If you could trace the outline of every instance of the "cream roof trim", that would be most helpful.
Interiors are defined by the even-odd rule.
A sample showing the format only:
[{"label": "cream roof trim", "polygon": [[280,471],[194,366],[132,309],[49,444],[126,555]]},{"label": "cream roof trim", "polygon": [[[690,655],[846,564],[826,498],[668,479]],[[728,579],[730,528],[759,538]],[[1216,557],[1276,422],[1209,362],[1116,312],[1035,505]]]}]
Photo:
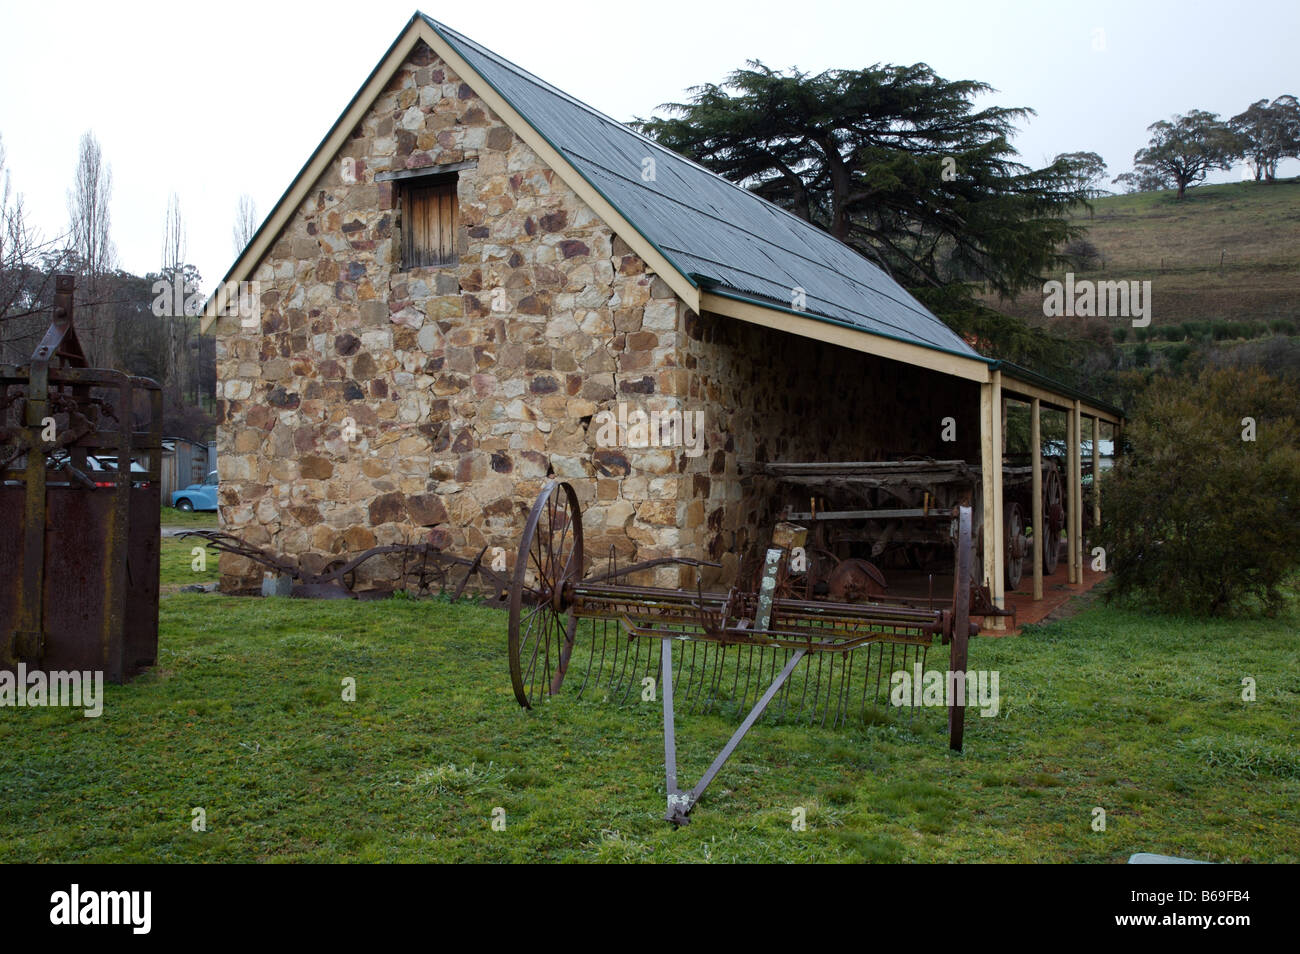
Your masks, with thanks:
[{"label": "cream roof trim", "polygon": [[983,384],[989,380],[989,366],[984,360],[926,347],[842,324],[817,316],[755,302],[742,301],[728,295],[705,292],[701,297],[701,307],[706,311],[789,333],[864,352]]}]

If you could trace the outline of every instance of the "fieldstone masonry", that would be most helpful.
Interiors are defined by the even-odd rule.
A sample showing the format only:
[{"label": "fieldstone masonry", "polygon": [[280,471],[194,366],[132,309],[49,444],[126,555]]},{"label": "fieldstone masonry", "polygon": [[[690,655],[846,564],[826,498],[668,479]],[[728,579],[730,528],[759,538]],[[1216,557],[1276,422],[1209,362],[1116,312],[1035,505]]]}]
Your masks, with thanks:
[{"label": "fieldstone masonry", "polygon": [[[680,483],[671,451],[595,448],[590,417],[619,398],[661,409],[679,407],[686,388],[676,358],[681,305],[669,288],[422,43],[377,101],[252,276],[261,283],[261,328],[243,330],[234,318],[218,325],[219,457],[222,525],[254,544],[298,555],[311,567],[377,544],[426,540],[467,553],[490,543],[514,551],[524,514],[549,474],[574,479],[583,498],[589,553],[606,553],[613,542],[624,559],[668,555],[676,546]],[[443,267],[402,270],[394,182],[375,182],[376,173],[468,162],[477,164],[459,173],[458,263]],[[249,584],[256,568],[223,555],[222,574],[227,589]],[[372,561],[374,572],[391,575],[393,569]]]},{"label": "fieldstone masonry", "polygon": [[[612,546],[622,562],[679,554],[724,560],[728,577],[771,517],[764,487],[739,479],[744,460],[785,458],[862,459],[898,447],[926,447],[938,438],[898,433],[918,402],[975,422],[969,401],[956,401],[951,380],[934,373],[932,387],[910,383],[889,362],[715,316],[694,314],[592,210],[423,43],[402,66],[252,275],[261,286],[261,326],[245,330],[234,317],[217,323],[220,506],[223,527],[251,543],[298,556],[310,569],[378,544],[427,540],[469,556],[484,545],[504,547],[511,565],[525,515],[550,474],[572,481],[583,505],[588,559],[603,562]],[[473,162],[458,172],[459,228],[456,265],[403,270],[395,184],[375,174]],[[599,447],[591,419],[621,402],[645,411],[705,412],[705,451],[695,458],[672,448]],[[255,584],[259,570],[241,559],[222,555],[223,588]],[[398,566],[373,560],[364,573],[395,584]],[[654,582],[676,586],[678,572],[665,569]]]}]

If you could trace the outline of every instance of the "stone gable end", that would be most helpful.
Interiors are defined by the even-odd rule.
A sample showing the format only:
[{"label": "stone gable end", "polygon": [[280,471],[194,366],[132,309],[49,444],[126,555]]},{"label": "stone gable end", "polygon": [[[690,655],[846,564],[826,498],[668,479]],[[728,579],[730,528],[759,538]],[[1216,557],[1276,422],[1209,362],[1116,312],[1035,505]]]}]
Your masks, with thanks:
[{"label": "stone gable end", "polygon": [[[250,543],[297,557],[311,569],[377,544],[431,541],[466,556],[486,545],[504,547],[512,565],[524,516],[550,473],[573,481],[583,504],[588,558],[604,558],[613,544],[622,563],[678,553],[689,491],[682,461],[668,448],[598,448],[592,416],[623,401],[644,410],[680,411],[687,382],[677,360],[686,307],[581,199],[422,42],[369,110],[253,273],[261,292],[260,328],[244,329],[231,317],[218,323],[218,441],[222,527]],[[455,265],[402,269],[398,181],[376,181],[376,174],[463,163],[456,184],[459,218]],[[222,557],[223,585],[231,589],[256,582],[260,569],[228,555]],[[374,560],[369,575],[394,579],[396,568]]]}]

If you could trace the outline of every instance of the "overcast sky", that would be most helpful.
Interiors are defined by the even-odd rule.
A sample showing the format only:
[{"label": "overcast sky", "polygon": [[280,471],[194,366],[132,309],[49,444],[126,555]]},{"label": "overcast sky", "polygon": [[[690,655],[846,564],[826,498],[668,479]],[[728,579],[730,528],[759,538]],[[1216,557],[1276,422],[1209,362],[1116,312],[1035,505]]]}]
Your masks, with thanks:
[{"label": "overcast sky", "polygon": [[[1229,117],[1260,98],[1299,92],[1300,5],[1293,0],[1264,0],[1239,6],[1214,2],[874,2],[710,0],[481,0],[458,4],[427,1],[425,12],[618,120],[647,116],[697,82],[715,81],[753,57],[775,68],[856,68],[879,62],[927,63],[945,78],[983,80],[1000,91],[988,101],[1035,109],[1015,142],[1025,162],[1039,166],[1061,151],[1092,150],[1104,156],[1112,176],[1131,168],[1132,154],[1147,142],[1146,125],[1198,107]],[[140,274],[159,268],[167,195],[178,192],[188,232],[188,255],[210,288],[233,263],[231,231],[240,194],[249,193],[265,217],[414,11],[413,0],[186,3],[0,2],[0,128],[15,189],[24,193],[33,222],[49,235],[67,228],[66,194],[74,173],[79,135],[93,129],[113,170],[112,225],[121,267]],[[1278,174],[1297,175],[1300,164],[1288,160]],[[1220,182],[1240,179],[1240,170],[1214,177]]]}]

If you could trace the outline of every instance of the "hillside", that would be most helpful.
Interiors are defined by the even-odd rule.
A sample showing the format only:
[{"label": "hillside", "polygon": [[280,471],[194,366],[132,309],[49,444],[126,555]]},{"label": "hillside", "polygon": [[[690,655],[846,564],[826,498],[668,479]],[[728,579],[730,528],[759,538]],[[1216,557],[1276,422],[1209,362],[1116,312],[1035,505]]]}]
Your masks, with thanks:
[{"label": "hillside", "polygon": [[[1152,281],[1152,328],[1196,322],[1213,324],[1197,326],[1189,336],[1195,340],[1214,328],[1213,338],[1228,339],[1300,332],[1300,179],[1292,178],[1271,184],[1237,183],[1192,188],[1180,203],[1172,191],[1105,197],[1094,202],[1091,216],[1085,209],[1074,221],[1087,229],[1086,239],[1096,248],[1097,259],[1079,262],[1072,269],[1076,279]],[[1035,288],[1010,301],[986,298],[992,306],[1036,324],[1052,324],[1059,334],[1082,329],[1083,320],[1075,318],[1045,319],[1042,292]],[[1116,328],[1129,327],[1128,342],[1135,337],[1129,321],[1107,319]],[[1219,326],[1237,321],[1254,327],[1224,329]],[[1167,336],[1179,341],[1175,328]],[[1066,269],[1050,277],[1060,279]]]}]

